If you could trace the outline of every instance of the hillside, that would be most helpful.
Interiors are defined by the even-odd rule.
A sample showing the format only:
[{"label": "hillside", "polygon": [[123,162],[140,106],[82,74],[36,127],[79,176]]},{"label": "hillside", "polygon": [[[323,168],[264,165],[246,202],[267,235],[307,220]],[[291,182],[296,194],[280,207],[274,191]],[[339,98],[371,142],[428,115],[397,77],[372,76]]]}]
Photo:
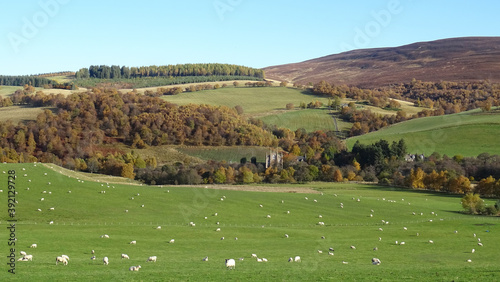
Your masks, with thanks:
[{"label": "hillside", "polygon": [[482,153],[486,152],[490,154],[500,154],[500,142],[498,138],[498,132],[500,132],[500,111],[496,110],[488,113],[483,113],[477,110],[456,114],[421,118],[407,121],[364,135],[347,139],[347,147],[351,149],[355,142],[359,140],[363,144],[370,144],[382,139],[392,142],[404,138],[407,144],[409,152],[418,154],[423,153],[428,156],[434,152],[451,156],[457,155],[468,156],[476,156]]},{"label": "hillside", "polygon": [[374,87],[411,81],[413,78],[424,81],[465,81],[488,80],[495,83],[500,82],[500,37],[465,37],[415,43],[398,47],[388,48],[360,49],[327,56],[297,63],[274,66],[264,68],[267,78],[305,84],[309,82],[315,83],[323,80],[337,84],[344,84],[365,87]]},{"label": "hillside", "polygon": [[[17,174],[16,188],[15,230],[9,228],[7,206],[2,209],[2,227],[16,235],[15,253],[4,243],[0,249],[6,257],[13,252],[15,261],[20,257],[20,250],[33,255],[33,260],[15,262],[15,276],[6,272],[12,266],[4,266],[2,277],[17,281],[88,281],[97,278],[103,281],[274,281],[278,279],[289,281],[323,281],[341,277],[344,281],[385,280],[428,281],[431,276],[437,281],[474,280],[497,281],[498,218],[470,216],[460,213],[460,195],[444,195],[427,191],[411,191],[364,184],[315,184],[287,186],[232,186],[230,191],[215,185],[192,187],[169,187],[129,185],[104,181],[91,175],[72,174],[54,165],[26,164],[4,164],[1,169],[7,172],[0,174],[0,181],[6,184],[8,175]],[[236,269],[229,271],[224,266],[224,258],[236,258]],[[70,257],[68,265],[54,264],[55,258],[63,254]],[[7,203],[8,193],[5,189],[0,194],[0,202]],[[128,271],[131,265],[142,265],[139,272]],[[302,262],[288,262],[288,257],[300,256]],[[479,247],[472,234],[478,234],[484,247]],[[377,266],[370,262],[374,256],[383,262]],[[260,263],[250,255],[254,254],[268,261]],[[157,262],[145,262],[149,256],[157,256]],[[109,265],[103,265],[103,256],[109,257]],[[493,204],[494,200],[486,199],[487,206]],[[127,254],[130,259],[122,259],[120,254]],[[38,248],[29,248],[34,242]],[[246,191],[257,187],[258,191]]]}]

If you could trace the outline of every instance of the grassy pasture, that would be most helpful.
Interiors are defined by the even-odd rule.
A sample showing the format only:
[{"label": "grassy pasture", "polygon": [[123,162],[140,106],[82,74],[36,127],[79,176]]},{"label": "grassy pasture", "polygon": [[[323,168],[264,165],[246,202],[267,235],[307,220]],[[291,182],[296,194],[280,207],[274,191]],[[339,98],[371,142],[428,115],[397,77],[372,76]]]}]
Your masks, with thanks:
[{"label": "grassy pasture", "polygon": [[[281,114],[274,114],[265,116],[261,118],[265,123],[277,125],[279,127],[288,128],[295,131],[300,128],[304,128],[308,132],[312,132],[318,130],[329,130],[334,131],[336,130],[333,118],[327,109],[304,109],[302,110],[287,111]],[[352,124],[337,118],[338,127],[340,131],[349,130]]]},{"label": "grassy pasture", "polygon": [[[91,281],[222,281],[226,280],[243,281],[316,281],[327,280],[362,281],[366,280],[397,281],[497,281],[500,277],[497,260],[499,222],[498,218],[469,216],[458,213],[460,197],[419,191],[408,191],[361,184],[312,183],[300,186],[313,188],[324,193],[272,193],[224,190],[189,187],[162,187],[134,186],[81,180],[61,174],[40,164],[2,164],[0,170],[0,182],[7,183],[8,170],[16,170],[17,205],[16,210],[16,255],[22,250],[33,255],[33,262],[16,262],[16,275],[7,273],[6,256],[8,252],[7,235],[1,235],[4,241],[0,248],[4,260],[0,279],[40,281]],[[3,205],[0,217],[2,231],[6,229],[7,187],[3,185],[0,201]],[[55,256],[67,254],[71,258],[67,266],[55,265]],[[225,270],[224,258],[236,258],[236,270]],[[259,263],[250,257],[252,253],[268,259],[268,263]],[[288,263],[287,258],[300,255],[302,263]],[[383,263],[378,266],[371,265],[371,257],[378,257]],[[142,265],[140,272],[131,272],[127,269],[133,265]],[[146,259],[155,254],[159,260],[155,263],[146,263]],[[484,247],[479,247],[473,233],[480,237]],[[103,255],[111,259],[108,266],[102,264]],[[96,251],[97,261],[90,260],[92,248]],[[129,254],[130,260],[119,259],[122,253]],[[406,245],[396,245],[395,240],[406,241]],[[333,256],[327,254],[330,247],[335,249]],[[35,250],[28,247],[33,243],[39,244]],[[201,260],[204,256],[210,257],[206,263]],[[128,244],[132,240],[137,240],[137,245]],[[325,226],[318,225],[319,220],[325,222]],[[108,233],[109,239],[99,237]],[[169,239],[175,239],[175,243],[169,244]],[[196,226],[188,226],[191,220]],[[240,186],[244,190],[252,187]]]},{"label": "grassy pasture", "polygon": [[368,134],[347,139],[347,145],[350,149],[358,139],[363,144],[370,144],[382,139],[392,142],[404,138],[408,146],[408,151],[414,153],[423,153],[427,155],[437,152],[451,156],[457,155],[468,156],[476,156],[482,153],[487,152],[491,154],[500,154],[500,140],[498,137],[500,133],[500,111],[496,111],[489,113],[482,113],[477,110],[449,115],[416,119],[397,124]]},{"label": "grassy pasture", "polygon": [[264,162],[265,160],[266,153],[269,153],[269,149],[265,147],[251,146],[235,146],[233,147],[177,147],[176,150],[182,153],[205,160],[225,161],[229,162],[233,162],[239,163],[242,158],[246,157],[248,162],[250,162],[252,157],[256,157],[258,162]]}]

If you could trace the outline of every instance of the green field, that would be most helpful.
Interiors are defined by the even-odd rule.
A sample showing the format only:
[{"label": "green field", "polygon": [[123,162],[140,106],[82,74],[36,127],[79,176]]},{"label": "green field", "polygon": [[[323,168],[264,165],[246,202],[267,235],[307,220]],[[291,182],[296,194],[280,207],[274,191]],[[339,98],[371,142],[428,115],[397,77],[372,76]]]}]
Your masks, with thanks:
[{"label": "green field", "polygon": [[292,103],[297,107],[303,102],[308,103],[317,100],[327,104],[328,98],[305,94],[300,90],[282,87],[229,87],[215,90],[209,90],[194,92],[187,92],[172,96],[163,96],[162,98],[168,101],[179,105],[192,104],[199,104],[222,105],[227,106],[232,108],[237,105],[242,106],[245,114],[252,115],[259,115],[267,114],[273,111],[285,109],[287,103]]},{"label": "green field", "polygon": [[500,140],[498,137],[500,133],[500,112],[497,110],[490,113],[483,113],[477,110],[444,116],[429,117],[416,119],[397,124],[368,134],[347,139],[347,145],[350,150],[357,140],[364,144],[370,144],[382,139],[392,142],[404,138],[408,146],[409,153],[424,153],[426,156],[436,152],[450,156],[458,155],[467,156],[476,156],[485,152],[492,154],[500,154]]},{"label": "green field", "polygon": [[205,160],[225,161],[229,163],[239,163],[242,158],[247,158],[247,161],[250,162],[252,157],[256,157],[257,162],[264,162],[265,160],[266,153],[269,153],[269,149],[265,147],[249,146],[219,147],[196,147],[176,147],[176,150],[187,155]]},{"label": "green field", "polygon": [[23,87],[19,86],[7,86],[1,85],[0,88],[0,96],[9,96],[14,93],[17,89],[23,89]]},{"label": "green field", "polygon": [[[499,232],[499,218],[469,216],[460,213],[460,197],[419,191],[407,191],[368,185],[317,183],[291,187],[309,187],[322,192],[296,193],[234,191],[191,187],[155,187],[84,181],[60,174],[57,166],[52,170],[40,164],[2,164],[0,170],[2,212],[0,216],[3,242],[0,249],[3,259],[0,280],[59,281],[247,281],[321,281],[326,280],[355,281],[498,281],[500,277],[498,266]],[[9,254],[7,220],[7,176],[10,170],[16,170],[16,186],[16,255],[23,251],[33,255],[33,261],[16,263],[16,275],[8,274],[7,258]],[[70,257],[69,265],[55,265],[55,257],[64,254]],[[224,258],[236,258],[236,270],[225,270]],[[301,256],[301,263],[287,262],[288,257]],[[142,265],[140,271],[131,273],[128,269],[131,265]],[[378,266],[370,264],[374,256],[383,262]],[[159,257],[155,263],[145,261],[152,255]],[[480,248],[473,234],[477,234],[484,246]],[[109,266],[102,265],[103,256],[109,257]],[[251,254],[269,261],[259,263]],[[95,250],[96,261],[91,260],[91,250]],[[120,258],[122,253],[128,254],[130,260]],[[328,255],[329,247],[334,248],[334,255]],[[38,248],[28,248],[35,242]],[[396,245],[396,240],[407,244]],[[137,245],[128,244],[136,239]],[[101,238],[106,233],[110,239]],[[201,261],[207,255],[209,261]]]},{"label": "green field", "polygon": [[[279,127],[288,128],[295,131],[299,128],[304,128],[308,132],[312,132],[318,130],[329,130],[334,131],[336,130],[333,118],[329,113],[328,109],[324,108],[322,109],[307,109],[288,111],[281,114],[274,114],[262,117],[261,119],[268,124],[273,124]],[[341,131],[349,130],[352,124],[337,118],[338,128]]]}]

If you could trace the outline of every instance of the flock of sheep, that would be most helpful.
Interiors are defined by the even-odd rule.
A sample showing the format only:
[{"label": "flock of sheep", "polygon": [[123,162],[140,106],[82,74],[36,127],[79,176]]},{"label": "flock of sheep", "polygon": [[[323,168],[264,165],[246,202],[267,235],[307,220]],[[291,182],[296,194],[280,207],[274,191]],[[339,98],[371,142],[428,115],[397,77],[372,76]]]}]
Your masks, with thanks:
[{"label": "flock of sheep", "polygon": [[[66,255],[61,255],[56,257],[56,265],[60,263],[67,266],[70,258]],[[236,260],[231,258],[229,259],[225,259],[225,265],[227,269],[235,269]],[[32,261],[34,256],[24,252],[21,252],[22,257],[18,261]],[[269,260],[265,258],[259,258],[255,253],[250,256],[258,262],[266,262]],[[289,257],[288,262],[301,262],[301,257],[299,256]],[[373,265],[380,265],[381,261],[379,258],[373,257],[371,261]],[[147,258],[146,262],[157,262],[157,256],[151,256]],[[130,266],[129,271],[139,271],[141,264],[136,266]],[[102,260],[104,265],[109,265],[109,258],[105,256]],[[332,246],[328,251],[328,255],[334,256],[334,250]],[[405,241],[398,241],[394,241],[396,245],[406,245]],[[319,221],[315,224],[322,226],[328,225],[323,221]],[[375,211],[372,209],[369,214],[370,219],[374,217]],[[130,259],[127,254],[121,254],[121,259]],[[47,197],[53,192],[44,190],[42,193],[47,195]],[[108,239],[111,237],[104,233],[100,238]],[[196,227],[195,222],[189,222],[189,227]],[[389,221],[381,220],[381,224],[385,225],[389,224]],[[265,218],[271,218],[272,214],[262,213],[265,214]],[[360,202],[361,198],[351,198],[356,202]],[[221,196],[220,201],[226,201],[226,196]],[[478,246],[484,246],[478,237]],[[50,207],[48,211],[54,211],[57,207]],[[137,242],[133,239],[129,244],[135,245]],[[340,202],[339,207],[343,209],[345,204]],[[219,233],[222,229],[218,227],[214,230]],[[36,248],[38,244],[32,244],[30,248]],[[357,248],[353,245],[349,246],[353,251]],[[259,204],[258,208],[264,208],[264,204]],[[288,233],[284,235],[284,238],[290,238]],[[176,241],[172,238],[168,243],[173,243]],[[95,261],[97,259],[95,255],[90,258]],[[105,194],[106,190],[102,190],[98,193]],[[408,227],[403,227],[403,231],[408,231]],[[211,215],[214,216],[218,216],[217,211]],[[318,217],[322,220],[323,216],[319,213]],[[381,227],[377,229],[383,233],[383,228]],[[204,261],[208,261],[208,256],[202,259]],[[318,202],[318,199],[313,199],[314,204]],[[373,250],[378,252],[378,247],[374,247]],[[290,210],[286,210],[286,214],[291,214]],[[428,243],[434,243],[434,240],[428,240]],[[107,182],[105,187],[110,188],[110,186]],[[343,264],[348,264],[348,261],[342,261]],[[157,226],[156,229],[161,230],[161,226]],[[378,236],[378,241],[382,241],[382,238]],[[324,250],[316,250],[321,254]],[[39,201],[45,201],[44,196]],[[308,196],[303,198],[308,202]],[[432,216],[438,216],[433,211]],[[412,215],[417,215],[418,213],[413,212]],[[51,182],[47,182],[47,185],[51,185]],[[392,200],[387,200],[389,202],[396,202]],[[221,237],[221,241],[225,239],[225,237]],[[473,248],[471,253],[476,252]],[[83,182],[83,180],[78,180],[78,182]],[[54,224],[51,220],[49,224]],[[320,238],[325,239],[325,235]],[[236,236],[234,240],[239,240]],[[280,201],[283,205],[284,200]],[[134,196],[129,199],[133,200]],[[138,192],[135,196],[139,196]],[[386,201],[384,197],[382,201]],[[432,219],[428,221],[432,223]],[[420,233],[416,233],[418,237]],[[473,237],[477,237],[475,233]],[[471,262],[470,258],[467,262]],[[93,249],[91,254],[94,254]],[[216,225],[220,224],[218,221]],[[104,187],[104,184],[100,185]],[[71,194],[71,191],[67,192]],[[144,205],[140,206],[144,208]],[[40,208],[38,211],[42,211]],[[124,211],[128,213],[128,210]],[[419,214],[423,216],[423,213]],[[208,217],[204,218],[208,220]],[[243,258],[239,259],[243,261]]]}]

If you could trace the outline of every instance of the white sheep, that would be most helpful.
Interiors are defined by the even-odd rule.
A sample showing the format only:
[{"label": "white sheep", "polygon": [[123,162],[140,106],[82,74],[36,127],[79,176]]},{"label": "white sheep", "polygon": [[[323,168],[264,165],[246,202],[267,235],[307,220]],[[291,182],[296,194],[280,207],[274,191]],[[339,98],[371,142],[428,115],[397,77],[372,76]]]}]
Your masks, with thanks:
[{"label": "white sheep", "polygon": [[380,259],[376,258],[372,258],[372,264],[375,265],[380,265],[381,263]]},{"label": "white sheep", "polygon": [[28,255],[24,255],[22,259],[24,261],[32,261],[33,259],[33,255],[29,254],[30,255],[26,254]]},{"label": "white sheep", "polygon": [[20,251],[20,255],[24,255],[23,256],[27,254],[26,252],[22,251]]},{"label": "white sheep", "polygon": [[208,261],[208,256],[207,256],[203,258],[202,261]]},{"label": "white sheep", "polygon": [[52,211],[56,208],[52,207],[48,209],[50,210],[51,211]]},{"label": "white sheep", "polygon": [[263,263],[264,262],[268,262],[269,261],[265,258],[262,258]]},{"label": "white sheep", "polygon": [[109,260],[108,257],[104,257],[103,260],[104,265],[108,265],[109,264]]},{"label": "white sheep", "polygon": [[355,249],[357,248],[353,245],[351,245],[350,247],[351,249]]},{"label": "white sheep", "polygon": [[161,226],[157,226],[156,228],[157,230],[161,230]]},{"label": "white sheep", "polygon": [[54,224],[54,221],[50,221],[49,223],[50,225]]},{"label": "white sheep", "polygon": [[68,261],[64,258],[60,256],[56,257],[56,264],[57,266],[59,262],[63,263],[63,265],[67,265],[68,263]]},{"label": "white sheep", "polygon": [[271,214],[270,216],[269,214],[265,217],[270,218],[271,218]]},{"label": "white sheep", "polygon": [[287,234],[285,234],[285,238],[289,238],[289,235]]},{"label": "white sheep", "polygon": [[102,238],[106,238],[106,239],[110,238],[109,235],[105,234],[100,236]]},{"label": "white sheep", "polygon": [[157,260],[157,256],[150,256],[147,260],[146,262],[156,262]]},{"label": "white sheep", "polygon": [[40,200],[40,201],[44,201],[44,200],[43,196]]},{"label": "white sheep", "polygon": [[131,271],[140,271],[138,270],[142,267],[139,265],[137,266],[132,266],[128,269]]},{"label": "white sheep", "polygon": [[134,240],[129,243],[130,244],[136,244],[136,241]]},{"label": "white sheep", "polygon": [[91,250],[91,254],[95,254],[95,250]]},{"label": "white sheep", "polygon": [[434,243],[433,240],[429,240],[428,242],[432,244]]},{"label": "white sheep", "polygon": [[226,259],[225,262],[226,268],[229,269],[235,269],[235,260],[233,259]]},{"label": "white sheep", "polygon": [[471,252],[471,253],[475,253],[475,249],[473,248]]},{"label": "white sheep", "polygon": [[68,256],[63,254],[63,255],[60,256],[62,257],[68,261],[70,260]]},{"label": "white sheep", "polygon": [[91,259],[92,260],[96,260],[96,256],[92,256]]},{"label": "white sheep", "polygon": [[215,231],[219,232],[221,229],[219,228],[218,227]]},{"label": "white sheep", "polygon": [[172,239],[168,242],[170,243],[174,243],[175,241],[176,240]]},{"label": "white sheep", "polygon": [[294,261],[295,262],[301,262],[301,260],[300,256],[295,256]]},{"label": "white sheep", "polygon": [[264,261],[260,258],[255,259],[258,261],[256,262],[262,262]]},{"label": "white sheep", "polygon": [[126,254],[121,254],[121,258],[124,259],[130,259],[128,255]]},{"label": "white sheep", "polygon": [[483,244],[479,242],[478,245],[482,247],[483,245]]},{"label": "white sheep", "polygon": [[35,243],[31,245],[30,248],[37,248],[37,244]]},{"label": "white sheep", "polygon": [[291,256],[288,260],[288,262],[293,262],[294,261],[292,257]]},{"label": "white sheep", "polygon": [[257,255],[256,254],[252,254],[251,257],[253,258],[257,258]]}]

